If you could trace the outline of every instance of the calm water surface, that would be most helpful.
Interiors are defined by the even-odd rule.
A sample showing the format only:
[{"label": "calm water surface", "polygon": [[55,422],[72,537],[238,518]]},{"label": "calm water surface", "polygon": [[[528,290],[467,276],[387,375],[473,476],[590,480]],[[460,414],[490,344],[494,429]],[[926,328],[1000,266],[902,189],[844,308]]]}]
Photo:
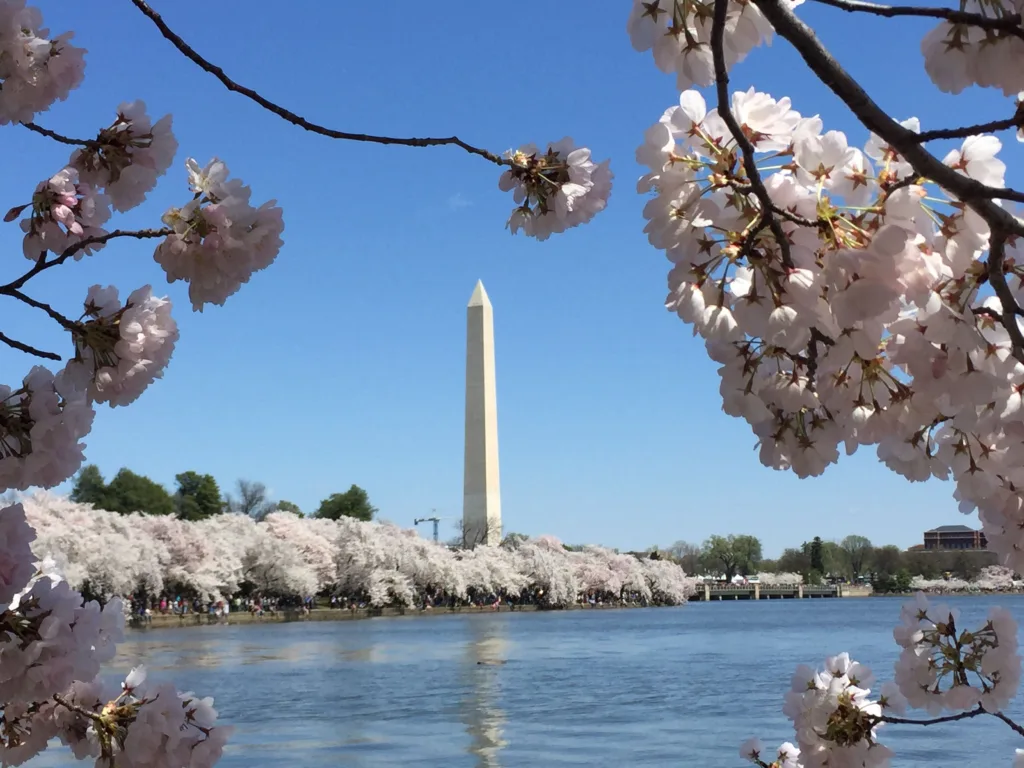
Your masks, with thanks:
[{"label": "calm water surface", "polygon": [[[409,766],[456,768],[543,768],[547,766],[693,766],[713,768],[744,765],[736,752],[741,741],[756,734],[772,747],[793,737],[790,725],[780,712],[782,696],[797,663],[820,663],[825,656],[845,650],[886,678],[898,651],[890,636],[902,601],[878,598],[699,603],[677,608],[373,619],[364,621],[208,627],[131,633],[110,671],[117,675],[143,662],[153,674],[172,675],[180,688],[214,696],[222,718],[237,729],[221,763],[224,767]],[[1005,725],[990,718],[927,728],[885,726],[883,739],[898,752],[894,766],[985,768],[1010,765],[1015,746],[1024,746]],[[951,598],[967,618],[980,618],[997,601],[1024,621],[1024,598],[1019,596]],[[56,749],[28,763],[37,768],[57,768],[77,764]],[[1024,707],[1018,703],[1007,713],[1024,721]]]}]

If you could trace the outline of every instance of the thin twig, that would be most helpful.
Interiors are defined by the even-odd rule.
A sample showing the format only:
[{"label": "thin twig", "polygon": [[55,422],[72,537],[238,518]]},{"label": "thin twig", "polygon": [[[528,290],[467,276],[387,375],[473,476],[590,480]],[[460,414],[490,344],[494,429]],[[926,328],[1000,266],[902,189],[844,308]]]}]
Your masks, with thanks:
[{"label": "thin twig", "polygon": [[12,295],[12,291],[17,291],[36,275],[48,269],[61,264],[83,249],[91,245],[104,244],[115,238],[128,237],[143,239],[165,237],[173,233],[173,229],[167,228],[159,229],[131,230],[116,230],[107,233],[86,238],[73,244],[63,251],[60,255],[48,260],[40,258],[31,269],[15,280],[0,287],[0,295]]},{"label": "thin twig", "polygon": [[1014,357],[1020,361],[1024,361],[1024,336],[1018,323],[1017,317],[1020,313],[1020,309],[1006,281],[1004,270],[1005,246],[1007,237],[1006,233],[1000,230],[993,230],[990,237],[989,255],[987,264],[988,268],[988,280],[1001,304],[1001,322],[1010,338]]},{"label": "thin twig", "polygon": [[962,127],[949,129],[938,129],[920,132],[917,136],[918,141],[925,142],[934,140],[964,138],[977,135],[1010,129],[1018,128],[1024,125],[1024,110],[1018,109],[1017,113],[1010,118]]},{"label": "thin twig", "polygon": [[976,717],[980,715],[989,714],[986,710],[979,706],[975,709],[960,713],[923,720],[895,717],[885,715],[881,715],[878,719],[882,722],[893,724],[920,725],[925,726],[951,722],[959,721]]},{"label": "thin twig", "polygon": [[92,712],[72,703],[69,702],[60,695],[56,693],[53,697],[54,701],[69,710],[92,720],[98,724],[103,724],[102,718],[98,713]]},{"label": "thin twig", "polygon": [[287,121],[313,133],[336,139],[391,145],[419,147],[454,145],[498,165],[504,166],[511,165],[510,161],[486,150],[471,145],[454,136],[445,138],[402,138],[338,131],[309,121],[295,113],[270,101],[255,91],[234,81],[218,66],[201,56],[167,25],[159,14],[143,0],[130,0],[134,5],[155,24],[163,36],[184,55],[202,69],[215,77],[229,90],[244,96]]},{"label": "thin twig", "polygon": [[97,146],[99,142],[92,140],[84,140],[72,138],[65,136],[31,122],[23,122],[22,125],[26,128],[34,132],[52,139],[60,143],[75,146]]},{"label": "thin twig", "polygon": [[996,18],[989,17],[978,13],[973,13],[938,7],[887,6],[858,0],[814,0],[816,2],[850,12],[862,12],[890,18],[899,16],[928,17],[942,19],[955,24],[963,24],[991,30],[1003,31],[1024,39],[1024,31],[1021,27],[1022,22],[1021,15],[1017,14]]},{"label": "thin twig", "polygon": [[1024,727],[1023,727],[1001,712],[1000,711],[990,713],[995,717],[1001,720],[1017,733],[1022,736],[1024,736]]},{"label": "thin twig", "polygon": [[32,298],[17,290],[6,291],[6,294],[28,305],[46,312],[49,316],[67,330],[72,331],[77,327],[71,320],[55,310],[49,305]]},{"label": "thin twig", "polygon": [[838,96],[866,127],[891,146],[914,167],[919,175],[932,181],[972,208],[993,227],[1024,236],[1024,226],[1010,213],[994,203],[993,197],[1024,202],[1024,193],[1009,189],[989,187],[945,165],[920,145],[918,135],[899,124],[874,102],[870,97],[818,41],[812,30],[797,17],[787,5],[779,0],[752,0],[780,36],[792,44],[818,78]]},{"label": "thin twig", "polygon": [[61,361],[61,356],[55,353],[44,351],[9,337],[0,331],[0,342],[1,342],[13,348],[29,354],[43,358],[57,361]]},{"label": "thin twig", "polygon": [[[750,183],[752,191],[757,198],[761,207],[760,216],[770,229],[780,249],[782,265],[789,270],[794,267],[787,236],[773,213],[775,206],[761,178],[756,162],[754,147],[743,132],[731,110],[729,91],[729,79],[724,53],[724,32],[730,0],[715,0],[714,13],[711,34],[711,45],[715,74],[719,116],[722,118],[743,154],[743,166]],[[754,235],[760,227],[755,224]]]}]

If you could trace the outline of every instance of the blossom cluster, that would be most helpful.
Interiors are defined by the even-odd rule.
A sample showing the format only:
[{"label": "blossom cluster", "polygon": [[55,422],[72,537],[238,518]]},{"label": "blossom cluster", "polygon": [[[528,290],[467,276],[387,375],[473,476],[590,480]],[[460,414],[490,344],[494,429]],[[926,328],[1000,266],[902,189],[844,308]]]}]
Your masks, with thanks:
[{"label": "blossom cluster", "polygon": [[[944,92],[958,94],[971,85],[999,89],[1008,97],[1024,90],[1024,38],[1021,34],[1022,27],[1018,26],[1016,33],[1010,29],[984,29],[979,26],[957,22],[943,21],[926,34],[921,43],[925,69],[934,84]],[[973,0],[964,4],[964,9],[993,21],[1024,12],[1024,3],[1019,0]]]},{"label": "blossom cluster", "polygon": [[58,389],[73,393],[85,393],[91,402],[125,405],[135,401],[150,383],[161,376],[169,361],[178,337],[177,325],[170,313],[171,303],[167,298],[154,297],[150,285],[132,292],[122,307],[116,287],[90,287],[85,304],[84,321],[77,323],[72,333],[75,344],[75,354],[58,376]]},{"label": "blossom cluster", "polygon": [[29,121],[38,113],[46,110],[56,101],[65,99],[82,81],[84,74],[84,50],[70,44],[72,32],[50,39],[48,30],[42,27],[42,16],[38,9],[26,6],[24,0],[0,0],[0,125]]},{"label": "blossom cluster", "polygon": [[[980,507],[987,538],[1009,568],[1024,569],[1023,510],[1020,493],[1024,443],[1019,439],[1024,367],[1013,355],[1012,340],[999,322],[1000,304],[988,287],[989,225],[971,210],[919,178],[894,149],[872,135],[863,150],[850,146],[841,131],[824,131],[820,118],[800,116],[788,101],[751,90],[733,93],[729,109],[758,156],[768,211],[742,161],[739,147],[718,108],[709,110],[699,92],[689,91],[650,128],[636,156],[650,171],[639,180],[640,192],[654,192],[644,209],[648,239],[672,261],[667,306],[704,338],[709,356],[718,363],[724,411],[747,420],[759,442],[762,463],[810,477],[863,445],[875,445],[879,459],[911,481],[953,476],[963,511]],[[971,136],[944,158],[945,165],[979,182],[1000,187],[1006,166],[996,157],[1001,145],[995,136]],[[1002,244],[1005,276],[1015,296],[1023,295],[1018,240]],[[917,131],[916,119],[904,124]]]},{"label": "blossom cluster", "polygon": [[932,605],[920,592],[916,600],[904,606],[901,613],[902,624],[894,630],[894,638],[902,650],[895,669],[895,681],[911,706],[936,714],[946,711],[964,711],[979,706],[990,712],[997,712],[1006,706],[1016,694],[1021,680],[1021,660],[1017,652],[1017,624],[1005,609],[993,607],[983,628],[968,631],[959,627],[960,612],[942,604]]},{"label": "blossom cluster", "polygon": [[203,168],[191,158],[187,163],[190,187],[195,197],[182,208],[171,208],[162,219],[173,232],[156,248],[155,259],[164,269],[170,282],[180,280],[187,281],[194,310],[201,311],[207,303],[221,305],[258,271],[266,268],[274,261],[282,244],[281,236],[284,226],[281,210],[272,199],[255,209],[250,203],[251,190],[238,179],[229,179],[227,165],[216,159]]},{"label": "blossom cluster", "polygon": [[783,744],[775,762],[768,763],[761,742],[753,738],[741,747],[741,756],[759,766],[777,768],[853,768],[885,768],[893,752],[877,740],[879,726],[887,722],[932,724],[900,717],[910,707],[923,709],[935,716],[943,712],[998,715],[1016,693],[1020,681],[1021,659],[1017,652],[1017,625],[1007,611],[994,608],[983,626],[972,631],[958,628],[959,613],[945,605],[933,605],[920,593],[902,608],[900,625],[894,630],[894,638],[903,650],[895,666],[894,680],[883,683],[876,699],[871,694],[874,677],[870,669],[844,653],[827,659],[822,670],[802,665],[795,671],[790,691],[786,693],[783,711],[794,724],[797,745]]},{"label": "blossom cluster", "polygon": [[[676,75],[677,87],[680,91],[696,86],[708,86],[716,82],[711,43],[712,22],[715,0],[634,0],[627,24],[627,30],[634,49],[641,52],[651,50],[657,67],[663,72]],[[722,50],[728,68],[744,60],[754,48],[771,41],[773,29],[753,2],[729,2]],[[800,5],[804,0],[785,0],[790,8]]]},{"label": "blossom cluster", "polygon": [[[161,374],[169,361],[179,334],[169,299],[154,296],[149,285],[133,291],[122,307],[115,287],[92,286],[87,294],[81,319],[75,321],[55,315],[72,337],[75,355],[55,377],[43,367],[34,368],[20,389],[0,388],[0,406],[9,416],[0,422],[0,490],[51,487],[65,480],[79,469],[83,457],[81,439],[91,430],[93,404],[129,405]],[[40,265],[50,265],[71,254],[77,259],[104,246],[106,233],[100,226],[109,217],[111,200],[122,207],[139,204],[167,168],[176,146],[166,117],[152,127],[140,102],[121,106],[115,125],[101,132],[97,143],[73,154],[70,165],[38,187],[31,203],[10,210],[8,221],[30,210],[22,222],[25,255]],[[249,206],[250,190],[237,180],[227,180],[227,167],[216,160],[203,170],[191,159],[187,164],[194,199],[183,209],[172,209],[164,218],[170,225],[155,253],[156,261],[166,268],[168,281],[187,280],[194,309],[201,310],[205,302],[221,304],[257,271],[272,263],[281,246],[282,212],[272,201],[256,209]],[[58,260],[43,262],[47,251],[57,254]],[[79,174],[87,174],[95,186],[80,182]]]},{"label": "blossom cluster", "polygon": [[247,581],[263,594],[308,596],[330,589],[349,594],[364,594],[373,606],[414,604],[418,594],[432,588],[463,599],[471,589],[480,594],[518,595],[527,589],[542,589],[550,605],[572,605],[581,592],[635,593],[647,600],[670,604],[682,603],[695,592],[695,581],[673,562],[640,558],[597,547],[568,552],[553,536],[526,540],[513,547],[484,547],[458,552],[394,525],[343,518],[337,521],[301,518],[291,513],[275,512],[259,523],[244,515],[223,514],[192,523],[169,517],[106,512],[47,493],[37,493],[22,500],[29,520],[39,535],[34,544],[36,556],[54,558],[72,585],[87,585],[98,594],[129,596],[141,591],[154,595],[166,589],[184,589],[209,599],[232,596]]},{"label": "blossom cluster", "polygon": [[101,607],[96,601],[88,601],[58,574],[51,560],[36,566],[30,546],[35,536],[21,503],[0,510],[0,637],[0,700],[4,705],[0,723],[0,757],[5,765],[19,765],[41,753],[54,738],[70,746],[77,758],[94,757],[98,764],[121,766],[141,765],[174,767],[212,765],[219,758],[228,730],[216,727],[216,713],[211,700],[178,693],[172,685],[158,684],[143,688],[139,672],[129,676],[130,690],[105,696],[105,687],[99,676],[101,664],[113,658],[116,644],[122,640],[125,618],[121,601],[115,597]]},{"label": "blossom cluster", "polygon": [[143,101],[119,104],[114,122],[99,132],[96,140],[77,150],[70,156],[69,167],[78,170],[82,182],[105,191],[114,210],[124,212],[138,206],[155,186],[159,177],[165,174],[173,161],[179,145],[172,132],[172,116],[166,115],[153,124]]},{"label": "blossom cluster", "polygon": [[607,160],[600,163],[592,161],[590,149],[576,147],[572,139],[568,137],[549,145],[543,154],[532,144],[506,153],[508,168],[499,179],[499,189],[512,192],[517,205],[508,222],[508,227],[514,235],[521,229],[526,235],[545,241],[550,235],[588,222],[606,206],[611,189],[613,176]]},{"label": "blossom cluster", "polygon": [[1014,579],[1014,573],[1011,569],[996,565],[982,568],[977,577],[971,580],[957,578],[941,579],[926,579],[920,576],[915,576],[911,583],[911,589],[925,593],[938,592],[946,594],[957,592],[996,592],[1013,590],[1019,586],[1020,582]]},{"label": "blossom cluster", "polygon": [[43,366],[34,366],[25,377],[21,387],[15,390],[0,384],[0,488],[24,490],[31,486],[54,486],[64,481],[80,467],[84,458],[84,445],[80,440],[91,431],[94,412],[84,397],[76,394],[66,398],[59,392],[53,374]]}]

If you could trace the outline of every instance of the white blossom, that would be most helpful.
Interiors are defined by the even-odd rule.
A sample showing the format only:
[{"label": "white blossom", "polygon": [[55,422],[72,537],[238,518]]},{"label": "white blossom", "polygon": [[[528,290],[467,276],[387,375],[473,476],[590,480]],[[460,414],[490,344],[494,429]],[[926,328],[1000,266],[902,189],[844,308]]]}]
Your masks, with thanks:
[{"label": "white blossom", "polygon": [[114,211],[127,211],[143,202],[146,196],[155,186],[159,177],[165,175],[179,147],[171,129],[172,119],[169,114],[152,124],[143,101],[133,101],[119,105],[116,118],[110,126],[100,131],[94,144],[75,151],[69,161],[69,165],[79,170],[81,181],[97,189],[102,189],[109,197]]},{"label": "white blossom", "polygon": [[0,125],[31,121],[37,113],[45,111],[56,101],[62,101],[81,83],[84,73],[84,50],[70,44],[71,32],[50,39],[48,30],[42,27],[43,22],[41,12],[33,7],[26,7],[24,0],[1,0],[0,5]]},{"label": "white blossom", "polygon": [[133,403],[155,379],[161,378],[173,352],[178,336],[177,325],[170,313],[170,299],[154,297],[150,286],[144,286],[131,293],[123,307],[118,300],[116,288],[96,286],[90,288],[85,304],[85,321],[77,324],[73,335],[76,353],[56,379],[61,392],[86,394],[91,402],[108,403],[111,407]]},{"label": "white blossom", "polygon": [[508,227],[514,235],[521,229],[529,236],[545,241],[550,235],[588,222],[607,205],[613,178],[607,161],[600,163],[592,162],[590,149],[576,147],[572,139],[568,137],[549,145],[543,154],[533,144],[505,153],[509,166],[499,179],[499,188],[503,191],[512,191],[517,206],[509,219]]},{"label": "white blossom", "polygon": [[162,219],[173,231],[157,248],[154,257],[167,274],[168,282],[183,280],[189,284],[189,294],[194,310],[199,311],[207,304],[221,305],[258,271],[266,268],[274,261],[283,243],[280,237],[284,227],[281,210],[273,200],[255,208],[250,205],[250,189],[237,179],[228,179],[227,165],[215,159],[202,169],[192,158],[186,163],[192,190],[197,196],[183,207],[169,209]]}]

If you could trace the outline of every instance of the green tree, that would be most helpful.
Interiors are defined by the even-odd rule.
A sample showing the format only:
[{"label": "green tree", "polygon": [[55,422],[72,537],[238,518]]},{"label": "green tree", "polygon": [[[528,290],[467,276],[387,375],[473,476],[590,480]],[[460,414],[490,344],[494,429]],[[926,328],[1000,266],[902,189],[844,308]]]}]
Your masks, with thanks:
[{"label": "green tree", "polygon": [[370,503],[368,493],[354,483],[346,493],[336,493],[321,501],[320,505],[313,517],[337,520],[344,516],[366,521],[371,521],[378,510]]},{"label": "green tree", "polygon": [[757,568],[762,556],[762,545],[756,537],[745,535],[730,535],[726,537],[715,535],[705,541],[701,550],[701,563],[708,570],[722,572],[726,580],[730,580],[738,573],[749,574]]},{"label": "green tree", "polygon": [[874,549],[871,556],[874,564],[875,573],[884,576],[894,576],[903,566],[904,555],[902,551],[897,547],[893,545],[887,545]]},{"label": "green tree", "polygon": [[736,559],[739,573],[743,575],[755,574],[762,559],[762,545],[759,539],[750,535],[729,536]]},{"label": "green tree", "polygon": [[291,513],[296,515],[302,517],[303,513],[297,504],[286,500],[283,500],[276,503],[276,507],[278,511]]},{"label": "green tree", "polygon": [[828,575],[848,575],[850,570],[847,556],[840,544],[834,541],[823,541],[822,546],[822,556],[824,568],[824,573]]},{"label": "green tree", "polygon": [[870,540],[864,536],[856,535],[848,535],[841,541],[840,546],[846,555],[851,577],[855,579],[861,576],[869,567],[871,554],[874,548]]},{"label": "green tree", "polygon": [[820,574],[824,574],[825,568],[823,554],[823,543],[820,537],[816,536],[808,546],[808,554],[810,561],[810,567],[812,571],[816,571]]},{"label": "green tree", "polygon": [[71,500],[78,503],[89,503],[100,509],[104,509],[107,502],[107,487],[104,479],[98,467],[92,463],[82,468],[76,477],[70,496]]},{"label": "green tree", "polygon": [[219,487],[215,479],[209,474],[200,474],[194,471],[188,471],[176,475],[177,489],[175,495],[176,513],[179,518],[192,521],[208,518],[224,511],[224,504]]},{"label": "green tree", "polygon": [[175,513],[174,500],[164,487],[147,477],[137,474],[126,468],[121,468],[106,488],[105,508],[110,511],[126,514],[136,512],[153,515],[170,515]]},{"label": "green tree", "polygon": [[801,548],[787,548],[783,553],[778,560],[778,572],[802,574],[806,578],[811,569],[810,560],[809,555]]}]

